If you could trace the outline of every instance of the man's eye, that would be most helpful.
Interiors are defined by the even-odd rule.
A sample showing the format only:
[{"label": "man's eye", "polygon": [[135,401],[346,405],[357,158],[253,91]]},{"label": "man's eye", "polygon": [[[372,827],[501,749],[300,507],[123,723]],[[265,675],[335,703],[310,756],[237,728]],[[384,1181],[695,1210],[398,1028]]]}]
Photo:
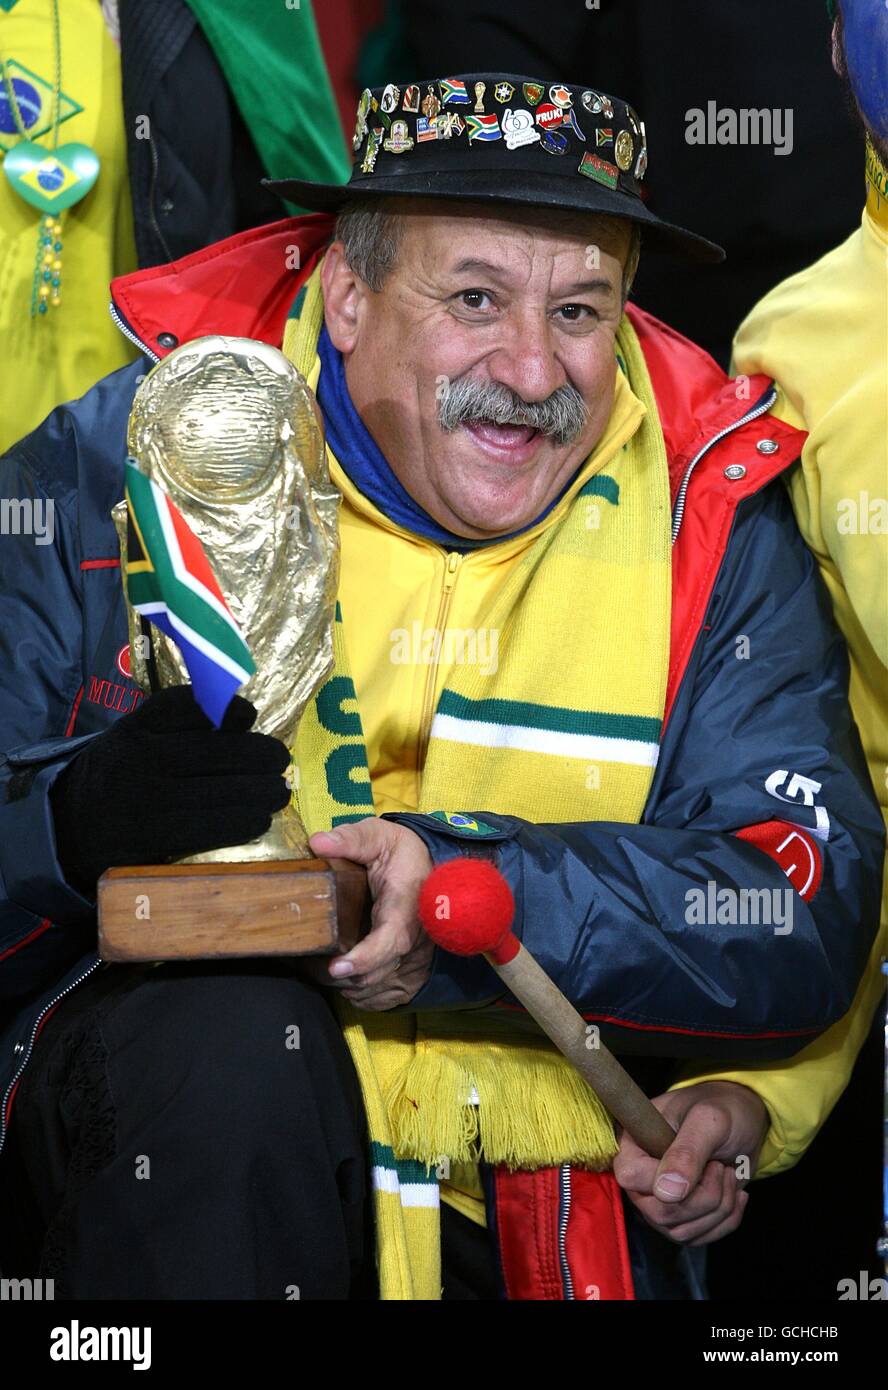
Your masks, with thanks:
[{"label": "man's eye", "polygon": [[485,291],[478,289],[471,289],[459,293],[457,297],[460,302],[466,307],[472,309],[481,309],[487,306],[482,301],[490,301],[490,295]]},{"label": "man's eye", "polygon": [[568,304],[559,307],[556,312],[564,317],[564,321],[572,323],[579,323],[594,313],[588,306],[579,304]]}]

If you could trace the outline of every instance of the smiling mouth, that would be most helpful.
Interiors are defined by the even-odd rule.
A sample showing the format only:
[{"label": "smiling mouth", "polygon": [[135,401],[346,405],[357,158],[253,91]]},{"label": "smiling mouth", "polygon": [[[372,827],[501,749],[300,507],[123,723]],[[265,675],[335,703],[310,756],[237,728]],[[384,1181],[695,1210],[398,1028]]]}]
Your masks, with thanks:
[{"label": "smiling mouth", "polygon": [[487,420],[466,421],[464,427],[483,451],[519,461],[533,453],[540,436],[540,430],[524,425],[500,425]]}]

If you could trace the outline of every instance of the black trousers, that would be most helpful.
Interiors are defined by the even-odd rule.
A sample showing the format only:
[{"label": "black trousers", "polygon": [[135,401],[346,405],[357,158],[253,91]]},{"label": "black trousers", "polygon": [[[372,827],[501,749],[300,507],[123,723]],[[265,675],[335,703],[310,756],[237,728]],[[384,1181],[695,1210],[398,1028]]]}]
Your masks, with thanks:
[{"label": "black trousers", "polygon": [[[103,967],[58,1007],[43,1029],[15,1099],[6,1145],[0,1159],[0,1269],[5,1277],[53,1278],[56,1299],[371,1299],[378,1298],[365,1116],[350,1054],[325,995],[280,962],[238,961],[219,964]],[[496,1298],[493,1251],[484,1230],[442,1206],[445,1298]]]}]

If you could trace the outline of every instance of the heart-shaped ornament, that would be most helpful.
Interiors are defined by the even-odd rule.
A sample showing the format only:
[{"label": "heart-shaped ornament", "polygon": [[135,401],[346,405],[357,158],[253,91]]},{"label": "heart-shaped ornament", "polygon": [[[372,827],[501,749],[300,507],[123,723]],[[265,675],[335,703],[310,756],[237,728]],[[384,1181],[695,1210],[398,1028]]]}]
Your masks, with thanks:
[{"label": "heart-shaped ornament", "polygon": [[22,140],[8,151],[3,162],[4,172],[12,187],[24,200],[44,213],[59,213],[79,202],[94,186],[100,171],[100,158],[90,146],[72,141],[51,151],[33,141]]}]

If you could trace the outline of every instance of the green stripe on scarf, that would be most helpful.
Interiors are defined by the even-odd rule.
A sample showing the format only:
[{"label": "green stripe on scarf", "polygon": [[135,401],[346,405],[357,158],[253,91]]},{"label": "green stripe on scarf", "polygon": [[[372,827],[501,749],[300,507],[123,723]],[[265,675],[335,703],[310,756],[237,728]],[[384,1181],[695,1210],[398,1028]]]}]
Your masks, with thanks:
[{"label": "green stripe on scarf", "polygon": [[656,742],[659,736],[660,720],[633,716],[564,708],[548,705],[494,698],[473,701],[446,688],[439,699],[436,713],[460,719],[531,728],[622,739],[633,739],[645,742]]},{"label": "green stripe on scarf", "polygon": [[588,496],[601,496],[614,505],[619,505],[619,486],[614,478],[603,474],[598,474],[585,483],[577,495],[581,497]]},{"label": "green stripe on scarf", "polygon": [[[640,821],[649,792],[662,722],[668,666],[671,595],[670,504],[666,451],[644,358],[633,329],[624,318],[617,341],[631,388],[646,412],[628,443],[603,460],[608,470],[579,488],[565,511],[514,561],[485,620],[499,634],[498,661],[485,674],[472,665],[453,665],[434,714],[418,809],[460,825],[459,809],[468,813],[470,833],[484,834],[483,812],[514,814],[533,822]],[[374,1014],[340,1003],[343,1028],[360,1079],[374,1155],[375,1212],[382,1298],[440,1297],[439,1215],[421,1188],[444,1156],[456,1164],[477,1159],[531,1169],[569,1161],[597,1169],[609,1165],[617,1149],[612,1124],[592,1091],[546,1039],[525,1032],[506,1033],[480,1010],[463,1013]],[[294,751],[300,770],[297,805],[309,832],[374,812],[360,713],[347,663],[348,612],[334,623],[335,672],[302,718]],[[283,349],[313,387],[318,379],[317,341],[323,314],[319,266],[309,281],[299,317],[288,320]],[[412,1208],[401,1199],[405,1188],[420,1202]]]}]

